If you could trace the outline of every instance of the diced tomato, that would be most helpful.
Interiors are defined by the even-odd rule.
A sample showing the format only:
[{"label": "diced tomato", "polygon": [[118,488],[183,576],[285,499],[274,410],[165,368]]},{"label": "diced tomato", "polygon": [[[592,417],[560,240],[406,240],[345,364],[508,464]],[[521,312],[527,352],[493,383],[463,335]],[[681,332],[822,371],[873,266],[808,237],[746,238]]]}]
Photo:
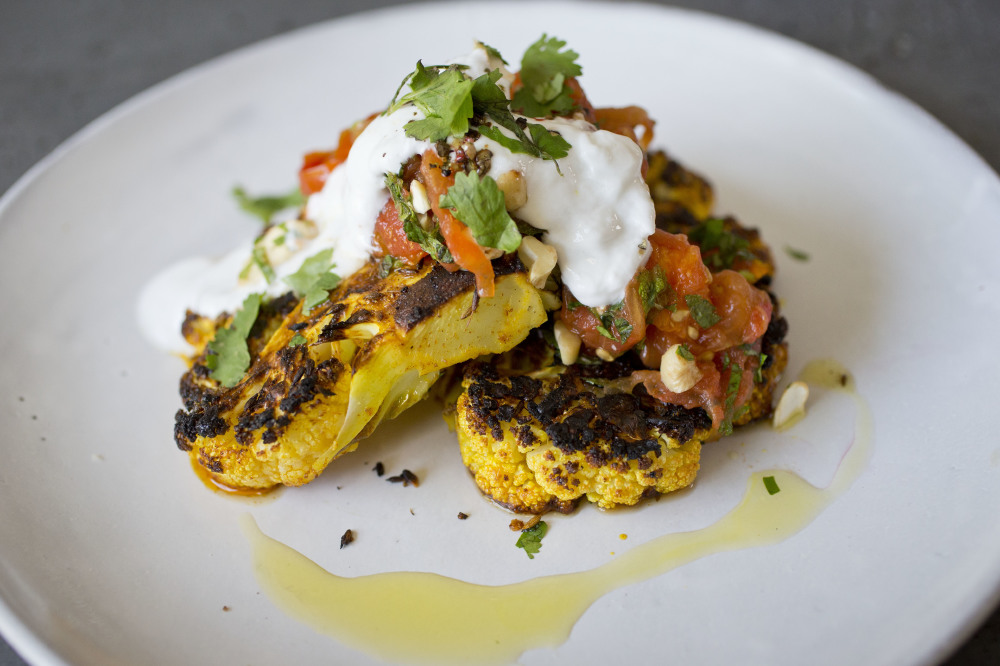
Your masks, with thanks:
[{"label": "diced tomato", "polygon": [[772,315],[773,305],[767,293],[750,285],[743,276],[733,270],[725,270],[715,274],[710,289],[712,302],[721,320],[715,325],[702,331],[696,345],[702,351],[718,352],[733,346],[756,342],[766,331]]},{"label": "diced tomato", "polygon": [[377,243],[384,255],[390,255],[405,262],[411,266],[418,264],[422,258],[428,254],[419,244],[409,240],[405,232],[403,224],[394,201],[390,198],[380,212],[376,222],[374,235]]},{"label": "diced tomato", "polygon": [[[754,375],[759,363],[759,354],[755,351],[748,351],[739,346],[728,349],[724,354],[715,354],[711,360],[699,360],[696,365],[703,376],[692,388],[681,393],[670,391],[664,384],[658,370],[641,370],[633,373],[626,388],[630,390],[637,384],[642,383],[649,394],[664,402],[690,408],[703,408],[712,420],[712,440],[720,435],[720,428],[726,423],[731,423],[735,415],[751,396],[754,384]],[[739,373],[737,383],[731,388],[729,383],[734,373]]]},{"label": "diced tomato", "polygon": [[[593,109],[597,127],[630,138],[638,144],[643,151],[647,150],[653,138],[653,129],[655,123],[644,109],[638,106],[629,106],[625,107],[606,107]],[[636,130],[639,126],[643,128],[642,137],[638,136]]]},{"label": "diced tomato", "polygon": [[356,139],[378,114],[373,114],[365,119],[358,122],[341,132],[337,147],[331,151],[320,151],[309,153],[304,157],[302,166],[299,174],[300,188],[303,194],[307,196],[321,191],[330,173],[338,166],[347,160],[351,148]]},{"label": "diced tomato", "polygon": [[626,323],[620,328],[632,327],[623,341],[621,337],[624,331],[615,326],[605,329],[613,337],[608,337],[599,331],[598,326],[602,326],[600,318],[587,307],[576,303],[568,288],[563,289],[563,307],[560,311],[559,316],[569,329],[578,335],[586,347],[595,350],[602,349],[616,357],[636,345],[646,334],[645,316],[636,281],[634,279],[627,287],[623,305],[619,311],[611,313],[613,319],[620,319]]},{"label": "diced tomato", "polygon": [[458,266],[473,273],[476,279],[477,291],[480,297],[492,297],[494,293],[494,272],[491,262],[466,225],[453,216],[449,210],[440,207],[439,200],[454,183],[454,176],[445,176],[442,172],[443,162],[433,149],[428,149],[422,156],[420,172],[433,212],[445,241]]},{"label": "diced tomato", "polygon": [[587,97],[578,81],[575,77],[570,77],[565,80],[565,84],[570,90],[570,96],[574,103],[583,113],[586,120],[593,123],[596,123],[595,109]]}]

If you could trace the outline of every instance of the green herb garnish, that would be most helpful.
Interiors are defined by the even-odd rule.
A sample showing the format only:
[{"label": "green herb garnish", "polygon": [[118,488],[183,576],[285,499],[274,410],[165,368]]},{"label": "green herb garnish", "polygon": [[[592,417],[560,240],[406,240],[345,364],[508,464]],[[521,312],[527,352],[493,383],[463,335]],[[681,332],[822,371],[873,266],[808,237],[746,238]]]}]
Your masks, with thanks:
[{"label": "green herb garnish", "polygon": [[572,91],[566,83],[566,79],[581,75],[583,69],[575,62],[579,55],[571,49],[563,50],[567,42],[543,34],[540,39],[527,48],[522,58],[520,74],[523,87],[516,92],[513,99],[513,106],[523,111],[525,115],[538,118],[553,115],[568,115],[574,111],[575,105],[571,96]]},{"label": "green herb garnish", "polygon": [[492,178],[488,176],[481,177],[474,171],[468,174],[460,171],[456,176],[455,182],[440,199],[440,207],[454,210],[455,216],[469,228],[479,245],[499,249],[505,252],[516,251],[521,242],[521,236],[516,224],[506,210],[503,193]]},{"label": "green herb garnish", "polygon": [[731,231],[726,231],[724,219],[713,218],[703,222],[688,233],[689,240],[701,249],[704,263],[713,269],[718,270],[731,268],[738,259],[751,260],[755,258],[749,249],[749,242],[744,238]]},{"label": "green herb garnish", "polygon": [[739,365],[733,362],[727,352],[723,357],[723,368],[729,370],[729,375],[724,402],[724,417],[719,429],[720,435],[728,435],[732,433],[733,429],[732,422],[734,418],[735,404],[742,381],[743,372]]},{"label": "green herb garnish", "polygon": [[543,521],[539,521],[536,525],[522,531],[515,545],[516,547],[521,548],[525,551],[529,559],[533,559],[535,554],[539,552],[542,545],[541,541],[547,532],[547,524]]},{"label": "green herb garnish", "polygon": [[213,339],[207,346],[208,352],[204,365],[211,371],[210,377],[229,389],[239,383],[250,364],[250,354],[246,340],[258,316],[263,297],[263,294],[255,293],[247,296],[228,327],[217,331]]},{"label": "green herb garnish", "polygon": [[489,45],[482,42],[477,42],[477,44],[483,48],[487,53],[491,57],[500,61],[505,65],[509,65],[509,63],[504,59],[499,51],[495,48]]},{"label": "green herb garnish", "polygon": [[384,255],[379,263],[378,274],[379,278],[384,279],[403,264],[398,258],[391,255]]},{"label": "green herb garnish", "polygon": [[702,296],[698,295],[686,295],[684,299],[690,311],[693,318],[702,329],[706,329],[718,323],[721,319],[711,302]]},{"label": "green herb garnish", "polygon": [[339,276],[331,272],[334,265],[332,261],[333,248],[327,248],[306,259],[297,271],[285,278],[285,282],[294,290],[297,296],[304,299],[302,314],[308,314],[313,307],[327,300],[330,290],[334,289],[342,280]]},{"label": "green herb garnish", "polygon": [[271,265],[264,247],[256,242],[252,251],[252,263],[257,266],[264,276],[267,283],[270,284],[277,278]]},{"label": "green herb garnish", "polygon": [[307,339],[302,335],[300,333],[296,333],[290,340],[288,344],[289,347],[299,346],[306,343]]},{"label": "green herb garnish", "polygon": [[772,476],[764,476],[763,481],[764,485],[769,495],[773,495],[781,491],[774,477]]},{"label": "green herb garnish", "polygon": [[470,119],[473,113],[472,97],[471,93],[473,82],[455,66],[449,67],[442,72],[435,68],[427,69],[418,61],[416,71],[409,77],[411,91],[390,106],[393,110],[406,103],[412,103],[425,114],[425,118],[410,121],[404,126],[406,134],[414,138],[435,142],[453,136],[463,136],[468,132]]},{"label": "green herb garnish", "polygon": [[255,197],[250,197],[241,186],[237,186],[232,189],[232,194],[237,201],[241,209],[261,219],[265,224],[269,223],[272,217],[279,211],[304,205],[305,199],[302,193],[296,189],[284,195],[274,195]]},{"label": "green herb garnish", "polygon": [[693,361],[695,360],[694,356],[687,346],[682,344],[683,345],[679,345],[676,351],[677,355],[684,359],[688,361]]},{"label": "green herb garnish", "polygon": [[805,262],[810,260],[810,256],[807,252],[785,245],[783,250],[792,258],[799,261]]},{"label": "green herb garnish", "polygon": [[[514,153],[527,154],[549,160],[558,160],[567,155],[570,145],[561,136],[551,133],[542,125],[535,123],[527,123],[528,134],[516,120],[510,109],[510,101],[497,83],[501,75],[498,69],[478,77],[474,82],[472,92],[474,110],[477,115],[489,117],[499,128],[481,122],[476,128],[482,135],[498,143]],[[509,136],[500,131],[499,127],[503,127],[515,136]]]},{"label": "green herb garnish", "polygon": [[416,213],[412,205],[412,198],[404,191],[402,178],[398,174],[387,173],[385,177],[385,184],[396,206],[399,216],[403,223],[403,229],[408,239],[418,244],[436,260],[442,263],[450,263],[454,260],[437,228],[426,230],[421,227]]},{"label": "green herb garnish", "polygon": [[661,266],[657,264],[652,270],[641,270],[638,277],[638,286],[640,299],[643,305],[644,312],[647,316],[657,305],[657,299],[662,293],[670,288],[664,271]]}]

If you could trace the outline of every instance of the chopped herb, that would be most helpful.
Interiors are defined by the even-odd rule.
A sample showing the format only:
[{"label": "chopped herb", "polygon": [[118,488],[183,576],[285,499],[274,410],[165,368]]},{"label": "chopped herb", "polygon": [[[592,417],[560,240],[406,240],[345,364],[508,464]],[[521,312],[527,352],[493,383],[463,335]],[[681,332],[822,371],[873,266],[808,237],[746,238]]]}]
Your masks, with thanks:
[{"label": "chopped herb", "polygon": [[270,263],[265,250],[262,245],[255,243],[252,252],[252,263],[257,266],[264,276],[267,283],[270,284],[276,279],[275,273]]},{"label": "chopped herb", "polygon": [[547,533],[547,522],[540,521],[533,526],[522,531],[515,545],[516,547],[521,548],[525,551],[529,559],[533,559],[535,554],[539,552],[542,545],[541,541]]},{"label": "chopped herb", "polygon": [[341,550],[354,541],[354,534],[351,529],[347,529],[341,538],[340,545]]},{"label": "chopped herb", "polygon": [[764,365],[769,355],[761,353],[758,359],[758,365],[755,371],[755,382],[759,384],[764,382],[763,374],[762,374]]},{"label": "chopped herb", "polygon": [[412,198],[404,191],[402,178],[398,174],[387,173],[385,177],[385,184],[393,199],[400,218],[403,222],[404,231],[408,239],[418,244],[435,259],[442,263],[453,263],[453,258],[445,243],[438,229],[425,230],[420,226],[417,214],[412,206]]},{"label": "chopped herb", "polygon": [[379,263],[378,274],[379,278],[384,279],[396,269],[403,265],[402,261],[391,255],[384,255]]},{"label": "chopped herb", "polygon": [[208,351],[205,364],[211,371],[211,377],[227,388],[233,387],[239,383],[250,364],[250,354],[246,340],[257,318],[264,295],[256,293],[246,297],[239,311],[237,311],[228,327],[217,331],[212,341],[207,346]]},{"label": "chopped herb", "polygon": [[773,495],[781,491],[774,477],[772,476],[764,476],[763,481],[764,485],[769,495]]},{"label": "chopped herb", "polygon": [[703,329],[709,328],[719,322],[721,318],[710,301],[702,296],[698,295],[686,295],[684,299],[690,311],[693,318],[699,326]]},{"label": "chopped herb", "polygon": [[600,320],[600,324],[596,328],[599,334],[606,338],[625,343],[633,330],[633,325],[622,315],[624,308],[624,303],[620,302],[615,304],[605,307],[603,313],[596,308],[588,308],[592,314]]},{"label": "chopped herb", "polygon": [[[689,240],[700,247],[703,259],[707,266],[715,270],[727,269],[732,267],[735,262],[740,259],[749,261],[755,258],[749,249],[749,242],[744,238],[731,231],[725,230],[725,220],[714,218],[703,222],[688,233]],[[752,282],[752,278],[747,279]]]},{"label": "chopped herb", "polygon": [[652,270],[641,270],[638,277],[638,286],[640,299],[643,305],[644,313],[648,315],[657,305],[657,299],[662,293],[671,288],[667,282],[665,273],[661,266],[657,264]]},{"label": "chopped herb", "polygon": [[785,252],[792,258],[796,260],[804,262],[809,261],[810,256],[807,252],[785,245],[784,248]]},{"label": "chopped herb", "polygon": [[307,339],[299,333],[296,333],[291,339],[288,344],[289,347],[299,346],[306,343]]},{"label": "chopped herb", "polygon": [[515,223],[506,210],[503,193],[491,177],[486,176],[481,179],[476,172],[467,174],[461,172],[456,175],[455,182],[440,199],[440,207],[453,209],[457,218],[468,226],[475,239],[481,246],[496,248],[508,253],[517,250],[521,241],[521,236]]},{"label": "chopped herb", "polygon": [[732,433],[733,429],[732,422],[735,416],[735,404],[742,381],[743,372],[739,365],[731,360],[727,352],[723,357],[723,367],[729,370],[729,375],[724,402],[724,417],[719,429],[720,435],[728,435]]},{"label": "chopped herb", "polygon": [[679,345],[676,351],[677,355],[684,359],[688,361],[694,361],[695,359],[692,353],[687,346],[682,344],[683,345]]},{"label": "chopped herb", "polygon": [[303,314],[308,314],[313,307],[327,300],[329,296],[329,291],[335,288],[340,282],[341,278],[330,270],[335,266],[332,262],[332,248],[327,248],[306,259],[295,273],[286,277],[285,282],[290,285],[298,296],[304,299],[302,310]]},{"label": "chopped herb", "polygon": [[581,75],[583,69],[575,62],[579,55],[573,50],[563,50],[567,42],[543,34],[540,39],[527,48],[522,58],[520,74],[523,87],[515,93],[513,101],[515,108],[521,109],[528,116],[539,118],[556,114],[569,115],[575,108],[566,79]]},{"label": "chopped herb", "polygon": [[286,195],[250,197],[241,186],[237,186],[232,189],[232,194],[237,201],[241,209],[261,219],[265,224],[269,223],[272,217],[279,211],[304,205],[305,199],[302,193],[297,188]]}]

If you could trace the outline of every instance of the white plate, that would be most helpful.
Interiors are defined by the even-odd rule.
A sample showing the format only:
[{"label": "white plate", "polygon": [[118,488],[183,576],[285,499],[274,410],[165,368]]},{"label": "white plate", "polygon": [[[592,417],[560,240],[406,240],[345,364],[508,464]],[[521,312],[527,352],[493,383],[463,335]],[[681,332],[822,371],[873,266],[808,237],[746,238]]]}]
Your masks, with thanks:
[{"label": "white plate", "polygon": [[[814,357],[834,357],[852,369],[875,417],[873,460],[853,487],[803,531],[775,546],[717,554],[600,599],[582,618],[564,646],[527,652],[521,663],[586,663],[624,653],[637,660],[666,655],[680,663],[928,663],[943,655],[992,606],[1000,579],[1000,446],[991,417],[1000,386],[994,331],[1000,319],[1000,279],[994,253],[1000,242],[1000,182],[978,157],[925,113],[844,64],[785,39],[731,21],[640,5],[462,4],[408,7],[324,24],[245,49],[168,81],[95,122],[20,181],[0,202],[0,282],[3,286],[0,501],[0,628],[20,652],[37,664],[362,663],[368,658],[289,618],[260,591],[238,517],[250,511],[264,531],[336,573],[349,576],[384,570],[434,571],[477,582],[501,583],[596,566],[657,535],[707,526],[737,503],[750,470],[787,466],[820,486],[828,482],[851,439],[853,411],[820,394],[811,418],[784,435],[760,427],[708,448],[695,489],[630,512],[604,513],[585,507],[569,518],[555,518],[541,554],[529,562],[506,527],[509,516],[482,501],[459,463],[455,443],[429,405],[405,416],[309,486],[253,503],[208,493],[170,440],[180,362],[148,348],[137,332],[133,312],[138,290],[156,270],[189,253],[221,251],[254,228],[228,198],[235,182],[259,192],[291,187],[302,152],[334,144],[340,127],[385,104],[418,57],[433,62],[465,50],[476,37],[514,57],[543,30],[561,37],[582,54],[586,90],[597,105],[642,104],[658,121],[656,142],[713,180],[725,210],[762,229],[780,261],[779,289],[792,327],[790,377]],[[386,484],[369,470],[377,459],[391,472],[410,467],[424,480],[418,489]],[[780,251],[787,244],[810,252],[810,262],[796,262]],[[339,536],[351,527],[357,542],[339,551]]]}]

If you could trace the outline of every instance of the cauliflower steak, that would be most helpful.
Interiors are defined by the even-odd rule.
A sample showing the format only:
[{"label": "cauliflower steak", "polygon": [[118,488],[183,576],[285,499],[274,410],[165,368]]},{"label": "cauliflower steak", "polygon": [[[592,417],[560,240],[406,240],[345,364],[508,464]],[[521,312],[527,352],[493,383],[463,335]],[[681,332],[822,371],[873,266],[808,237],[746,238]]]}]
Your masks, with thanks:
[{"label": "cauliflower steak", "polygon": [[218,482],[234,488],[267,488],[277,484],[300,485],[311,481],[336,457],[351,450],[383,420],[394,417],[423,397],[443,369],[481,355],[508,351],[546,319],[539,292],[527,281],[523,267],[514,254],[493,263],[497,277],[495,298],[478,300],[473,276],[466,271],[450,272],[428,261],[419,270],[395,270],[382,278],[376,261],[344,280],[324,303],[303,315],[302,303],[287,295],[264,306],[247,340],[252,362],[240,382],[228,389],[211,378],[206,362],[206,343],[230,318],[211,320],[190,317],[183,330],[198,352],[180,384],[185,408],[176,414],[175,441]]}]

